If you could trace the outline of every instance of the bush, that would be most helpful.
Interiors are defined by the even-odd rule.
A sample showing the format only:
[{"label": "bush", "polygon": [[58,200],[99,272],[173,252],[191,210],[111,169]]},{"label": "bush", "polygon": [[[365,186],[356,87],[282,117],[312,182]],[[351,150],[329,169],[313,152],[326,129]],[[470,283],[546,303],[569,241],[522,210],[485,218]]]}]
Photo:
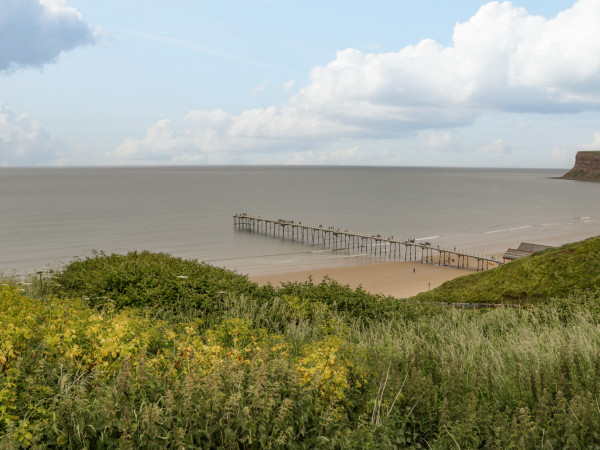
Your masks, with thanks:
[{"label": "bush", "polygon": [[[3,286],[0,290],[0,326],[3,331],[0,353],[0,447],[59,446],[80,448],[121,446],[158,448],[188,446],[196,447],[255,448],[285,446],[314,449],[325,442],[348,447],[349,422],[347,409],[359,407],[352,403],[364,393],[361,371],[347,359],[343,349],[344,341],[338,338],[316,346],[305,346],[302,359],[291,356],[284,338],[253,327],[248,321],[237,319],[226,320],[202,333],[198,319],[174,325],[144,315],[134,309],[97,311],[86,307],[81,300],[48,299],[44,302],[23,296],[14,288]],[[314,367],[325,365],[334,384],[329,384]]]},{"label": "bush", "polygon": [[227,270],[192,260],[186,260],[163,253],[155,253],[144,251],[121,255],[115,254],[107,255],[102,252],[95,252],[93,256],[82,260],[75,260],[54,276],[53,281],[58,284],[60,297],[85,298],[91,306],[100,307],[112,303],[117,308],[130,307],[147,308],[154,311],[167,310],[201,317],[216,314],[219,310],[219,305],[225,295],[259,295],[261,289],[246,277]]},{"label": "bush", "polygon": [[283,283],[281,287],[275,290],[278,296],[293,296],[309,302],[317,302],[327,306],[330,310],[339,312],[347,316],[365,321],[392,317],[402,301],[389,296],[375,295],[367,292],[360,287],[353,289],[346,285],[342,285],[326,276],[320,283],[315,284],[311,278],[305,282],[291,282]]},{"label": "bush", "polygon": [[[61,282],[62,297],[30,298],[17,287],[0,285],[0,447],[101,447],[342,448],[597,448],[600,437],[600,304],[597,290],[574,290],[567,296],[549,299],[546,304],[473,311],[375,296],[325,279],[322,283],[294,283],[261,289],[236,274],[164,255],[141,252],[118,257],[99,254],[70,266],[55,278]],[[176,313],[163,320],[159,312],[172,308]],[[187,302],[196,294],[194,308]]]}]

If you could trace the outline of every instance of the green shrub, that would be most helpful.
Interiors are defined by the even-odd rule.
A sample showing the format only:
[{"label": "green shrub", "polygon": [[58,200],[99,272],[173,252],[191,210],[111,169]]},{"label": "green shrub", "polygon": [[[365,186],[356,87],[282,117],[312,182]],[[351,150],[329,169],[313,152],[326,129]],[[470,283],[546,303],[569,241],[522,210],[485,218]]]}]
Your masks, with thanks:
[{"label": "green shrub", "polygon": [[394,315],[401,301],[390,296],[377,295],[367,292],[360,287],[353,289],[346,285],[343,285],[326,276],[320,283],[315,284],[311,278],[305,282],[292,282],[282,283],[281,287],[275,290],[277,296],[292,296],[307,301],[325,305],[332,311],[336,311],[351,317],[366,321],[375,319],[388,318]]},{"label": "green shrub", "polygon": [[[451,308],[438,303],[408,301],[372,295],[326,279],[321,283],[289,283],[280,288],[261,288],[234,273],[161,254],[135,253],[119,257],[100,254],[69,266],[55,278],[61,285],[61,299],[45,295],[35,300],[13,286],[0,285],[0,447],[78,447],[326,448],[600,448],[600,298],[593,286],[596,275],[583,270],[595,267],[594,241],[584,241],[583,245],[555,249],[535,260],[475,275],[471,282],[476,293],[485,285],[491,296],[503,291],[503,283],[514,282],[515,290],[539,299],[540,304],[476,311]],[[554,296],[555,288],[527,278],[549,273],[572,288],[566,295]],[[556,265],[571,257],[571,272]],[[456,292],[469,293],[460,281]]]},{"label": "green shrub", "polygon": [[186,260],[163,253],[155,253],[144,251],[121,255],[115,254],[107,255],[102,252],[95,252],[93,256],[85,259],[73,261],[60,272],[54,275],[53,280],[59,287],[59,292],[62,297],[76,297],[85,298],[92,305],[97,307],[112,303],[118,308],[131,307],[147,308],[156,311],[165,310],[181,312],[199,316],[209,316],[218,312],[222,300],[225,295],[258,295],[261,289],[246,277],[227,270],[192,260]]},{"label": "green shrub", "polygon": [[[326,443],[335,447],[349,447],[350,411],[360,407],[355,403],[363,396],[365,375],[348,358],[343,348],[344,341],[337,338],[302,349],[302,358],[291,356],[284,338],[254,327],[247,320],[229,319],[202,333],[198,319],[173,325],[144,315],[134,309],[97,311],[87,307],[79,300],[49,298],[43,301],[25,297],[12,287],[0,287],[0,327],[3,331],[0,352],[0,447],[57,447],[76,448],[122,447],[160,448],[188,446],[200,448],[252,448],[279,447],[316,448]],[[327,367],[329,377],[314,368]]]}]

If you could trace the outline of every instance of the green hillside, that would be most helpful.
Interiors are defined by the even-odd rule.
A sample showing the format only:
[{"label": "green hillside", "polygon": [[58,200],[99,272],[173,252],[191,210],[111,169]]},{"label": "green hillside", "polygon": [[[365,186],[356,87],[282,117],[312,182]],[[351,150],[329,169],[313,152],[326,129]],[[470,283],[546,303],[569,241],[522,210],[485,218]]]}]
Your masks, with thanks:
[{"label": "green hillside", "polygon": [[[225,449],[402,448],[428,449],[515,448],[598,448],[600,433],[600,290],[577,292],[598,286],[598,239],[592,239],[454,281],[432,292],[428,298],[452,301],[507,299],[511,289],[518,294],[511,299],[537,303],[528,308],[492,308],[475,312],[434,303],[378,296],[328,280],[259,288],[246,277],[201,263],[148,252],[113,255],[100,254],[70,264],[50,279],[0,280],[0,448],[221,448]],[[543,303],[562,292],[568,294]]]},{"label": "green hillside", "polygon": [[566,297],[576,291],[595,290],[600,288],[600,236],[590,239],[537,253],[520,260],[514,261],[495,269],[464,276],[451,280],[434,290],[417,295],[414,299],[421,301],[429,301],[469,303],[542,303],[553,297]]}]

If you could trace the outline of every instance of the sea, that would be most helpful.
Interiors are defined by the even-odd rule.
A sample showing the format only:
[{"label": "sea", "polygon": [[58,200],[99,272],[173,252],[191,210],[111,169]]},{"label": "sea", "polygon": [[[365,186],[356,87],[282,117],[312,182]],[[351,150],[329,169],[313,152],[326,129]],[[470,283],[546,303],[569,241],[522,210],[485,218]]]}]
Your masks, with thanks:
[{"label": "sea", "polygon": [[408,239],[427,240],[433,244],[498,255],[522,242],[556,245],[600,234],[599,184],[555,179],[567,170],[403,167],[274,166],[168,167],[42,168],[0,168],[0,270],[4,274],[25,274],[48,269],[59,270],[74,259],[92,257],[94,250],[121,254],[136,250],[158,251],[223,267],[251,275],[370,263],[375,256],[357,255],[234,229],[233,214],[244,213]]}]

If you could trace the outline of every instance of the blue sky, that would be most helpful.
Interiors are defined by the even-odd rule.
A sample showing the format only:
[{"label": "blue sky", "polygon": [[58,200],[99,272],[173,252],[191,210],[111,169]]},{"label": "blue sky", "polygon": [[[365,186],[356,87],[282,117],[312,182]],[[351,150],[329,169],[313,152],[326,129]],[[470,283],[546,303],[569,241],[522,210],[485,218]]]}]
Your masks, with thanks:
[{"label": "blue sky", "polygon": [[524,0],[519,2],[447,1],[250,1],[165,1],[0,0],[0,166],[92,165],[287,164],[396,165],[568,168],[578,150],[600,149],[600,0]]}]

